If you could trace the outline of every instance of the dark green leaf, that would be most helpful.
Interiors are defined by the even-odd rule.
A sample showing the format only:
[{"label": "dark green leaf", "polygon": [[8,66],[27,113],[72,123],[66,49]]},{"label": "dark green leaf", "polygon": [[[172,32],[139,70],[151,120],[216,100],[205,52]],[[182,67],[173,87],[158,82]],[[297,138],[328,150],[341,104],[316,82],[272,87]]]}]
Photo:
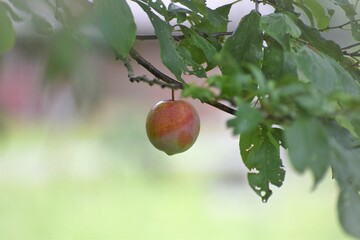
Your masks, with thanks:
[{"label": "dark green leaf", "polygon": [[284,49],[289,51],[290,49],[290,37],[296,38],[300,37],[301,33],[300,29],[299,29],[290,17],[285,14],[281,13],[275,13],[264,16],[261,17],[260,25],[262,30],[268,35],[275,39]]},{"label": "dark green leaf", "polygon": [[150,7],[160,14],[166,18],[170,17],[169,16],[169,14],[164,3],[160,0],[140,0],[145,3]]},{"label": "dark green leaf", "polygon": [[15,34],[12,23],[5,9],[0,9],[0,54],[2,54],[10,50],[14,46],[15,40]]},{"label": "dark green leaf", "polygon": [[300,117],[292,123],[292,125],[286,128],[285,131],[286,143],[288,147],[291,162],[296,170],[302,174],[306,169],[310,169],[313,174],[315,187],[323,177],[328,169],[329,161],[331,155],[329,151],[330,146],[329,141],[329,137],[322,124],[315,119],[311,118],[306,118]]},{"label": "dark green leaf", "polygon": [[233,128],[233,134],[235,135],[253,131],[260,124],[263,119],[263,116],[261,112],[257,109],[251,107],[247,104],[245,103],[241,103],[238,105],[238,109],[236,117],[232,119],[228,120],[227,125],[228,127]]},{"label": "dark green leaf", "polygon": [[295,54],[291,51],[284,51],[277,43],[273,43],[268,45],[268,47],[264,51],[264,59],[262,69],[266,77],[270,79],[279,80],[289,77],[297,79],[297,70]]},{"label": "dark green leaf", "polygon": [[160,52],[162,61],[165,66],[175,75],[177,79],[181,79],[182,72],[186,69],[186,64],[184,59],[182,58],[177,50],[177,47],[174,40],[172,36],[172,28],[170,24],[162,19],[152,12],[150,8],[146,5],[138,1],[137,2],[143,9],[149,17],[152,24],[155,29],[155,33],[159,41],[160,45]]},{"label": "dark green leaf", "polygon": [[171,2],[176,2],[180,3],[188,8],[194,12],[202,15],[207,16],[207,12],[206,1],[200,0],[174,0]]},{"label": "dark green leaf", "polygon": [[117,55],[123,58],[127,56],[134,43],[136,36],[136,25],[130,8],[125,0],[95,0],[95,10],[97,18],[97,24],[106,40],[112,47],[116,52]]},{"label": "dark green leaf", "polygon": [[183,70],[185,74],[195,75],[196,76],[200,78],[206,78],[206,72],[202,65],[197,63],[193,58],[191,53],[188,48],[182,46],[178,46],[176,50],[180,54],[181,58],[185,61],[188,66],[189,67],[184,68]]},{"label": "dark green leaf", "polygon": [[270,132],[272,136],[280,146],[281,146],[285,149],[287,149],[288,148],[286,142],[285,137],[284,130],[279,128],[274,127],[273,129],[272,127]]},{"label": "dark green leaf", "polygon": [[333,41],[324,39],[321,35],[319,31],[306,25],[300,20],[298,20],[297,24],[299,28],[300,28],[302,33],[301,38],[306,41],[310,43],[313,47],[331,57],[337,61],[341,61],[343,57],[343,54],[341,49],[340,46]]},{"label": "dark green leaf", "polygon": [[34,26],[36,31],[41,34],[48,35],[52,34],[53,33],[53,29],[51,24],[44,18],[38,15],[34,14],[32,16],[32,22]]},{"label": "dark green leaf", "polygon": [[204,55],[205,55],[208,63],[208,67],[207,68],[208,70],[216,66],[216,62],[215,58],[217,54],[217,50],[216,49],[211,43],[194,31],[188,28],[184,27],[181,28],[186,38],[190,41],[189,44],[193,45],[202,50]]},{"label": "dark green leaf", "polygon": [[[253,11],[243,18],[240,22],[237,28],[233,34],[227,39],[221,52],[222,56],[230,56],[240,65],[246,62],[258,65],[260,60],[262,57],[262,33],[260,29],[260,17],[259,13]],[[230,70],[223,67],[222,69],[223,73],[227,74]]]},{"label": "dark green leaf", "polygon": [[196,24],[196,28],[200,31],[209,33],[224,32],[227,30],[228,21],[228,17],[232,4],[229,4],[222,6],[214,10],[207,8],[207,14],[208,18],[203,18],[200,23]]},{"label": "dark green leaf", "polygon": [[284,180],[285,174],[279,152],[279,144],[273,144],[266,134],[266,130],[262,129],[262,127],[259,127],[251,132],[242,134],[240,138],[240,152],[245,165],[250,171],[248,174],[248,178],[249,184],[254,191],[262,198],[263,202],[266,202],[273,192],[270,188],[270,184],[280,187]]}]

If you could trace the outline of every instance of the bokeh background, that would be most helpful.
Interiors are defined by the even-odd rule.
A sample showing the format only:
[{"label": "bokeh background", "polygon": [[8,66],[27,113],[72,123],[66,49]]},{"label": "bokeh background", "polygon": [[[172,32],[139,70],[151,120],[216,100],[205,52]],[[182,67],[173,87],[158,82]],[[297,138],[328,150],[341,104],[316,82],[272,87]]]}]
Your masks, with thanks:
[{"label": "bokeh background", "polygon": [[[170,157],[152,147],[146,136],[145,123],[147,113],[157,101],[170,98],[171,91],[142,83],[129,83],[126,70],[120,61],[116,61],[112,52],[100,41],[85,49],[67,41],[66,33],[60,33],[50,38],[32,34],[21,34],[29,29],[21,25],[15,49],[0,57],[0,240],[110,239],[138,240],[185,239],[190,240],[219,239],[350,239],[341,229],[337,216],[336,205],[338,190],[330,172],[314,191],[310,174],[299,175],[294,172],[286,157],[286,152],[282,154],[287,173],[284,185],[279,189],[273,186],[274,194],[265,205],[247,184],[246,169],[241,160],[238,148],[238,140],[226,126],[226,122],[231,116],[212,107],[187,98],[198,110],[201,120],[201,130],[198,140],[189,151]],[[156,41],[136,42],[135,48],[147,59],[166,73],[159,60],[159,47]],[[149,74],[133,62],[137,74]]]}]

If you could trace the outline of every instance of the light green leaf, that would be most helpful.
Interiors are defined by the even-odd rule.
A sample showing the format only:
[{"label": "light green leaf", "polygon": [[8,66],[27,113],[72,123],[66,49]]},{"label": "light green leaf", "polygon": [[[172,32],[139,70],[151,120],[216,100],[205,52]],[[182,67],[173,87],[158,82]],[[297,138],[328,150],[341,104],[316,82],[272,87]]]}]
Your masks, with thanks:
[{"label": "light green leaf", "polygon": [[328,27],[330,22],[330,17],[327,16],[324,8],[318,1],[314,0],[302,0],[302,1],[307,7],[315,18],[316,19],[318,28],[321,29]]},{"label": "light green leaf", "polygon": [[322,124],[315,119],[300,117],[293,122],[292,125],[285,129],[285,136],[291,162],[297,172],[303,173],[307,168],[313,173],[314,179],[314,186],[316,186],[326,173],[329,165],[329,160],[331,155],[329,151],[330,147],[328,135]]},{"label": "light green leaf", "polygon": [[21,21],[22,19],[7,3],[1,2],[0,3],[0,9],[5,9],[2,11],[8,12],[10,15],[12,20],[16,21],[17,22]]},{"label": "light green leaf", "polygon": [[260,124],[263,119],[263,116],[261,112],[257,109],[251,107],[246,103],[241,103],[238,105],[238,109],[236,117],[232,119],[228,120],[227,125],[229,128],[233,128],[233,134],[235,135],[253,131]]},{"label": "light green leaf", "polygon": [[348,0],[332,0],[335,4],[339,5],[344,11],[346,15],[349,19],[351,21],[352,34],[355,40],[360,41],[360,23],[357,21],[355,20],[358,20],[358,16],[356,19],[356,17],[358,14],[357,10],[355,8],[355,4],[351,4]]},{"label": "light green leaf", "polygon": [[41,34],[45,35],[49,35],[53,33],[53,29],[51,24],[44,18],[38,15],[34,14],[32,16],[32,22],[34,26],[36,31]]},{"label": "light green leaf", "polygon": [[[236,62],[238,66],[244,63],[251,63],[257,65],[262,57],[262,33],[260,29],[260,15],[256,11],[252,11],[251,13],[243,17],[234,33],[225,42],[220,54],[225,58],[228,58],[225,56],[231,56]],[[230,70],[223,66],[222,69],[223,73],[227,74]]]},{"label": "light green leaf", "polygon": [[338,202],[338,207],[340,222],[346,232],[357,238],[360,238],[360,187],[352,186],[353,187],[344,186],[341,190]]},{"label": "light green leaf", "polygon": [[96,20],[99,28],[107,42],[112,46],[118,56],[124,58],[129,54],[129,52],[133,45],[136,37],[136,25],[130,8],[125,0],[96,0],[95,3]]},{"label": "light green leaf", "polygon": [[223,75],[219,76],[217,75],[209,77],[207,81],[211,85],[209,86],[214,86],[220,89],[220,97],[224,99],[233,99],[233,98],[238,96],[242,96],[243,91],[249,87],[247,87],[252,81],[252,76],[248,74],[240,73],[232,75]]},{"label": "light green leaf", "polygon": [[301,73],[320,91],[326,93],[331,93],[337,91],[342,91],[354,96],[360,95],[360,86],[356,82],[354,78],[340,65],[331,58],[326,55],[316,52],[307,47],[303,47],[298,51],[297,58],[298,68]]},{"label": "light green leaf", "polygon": [[262,30],[268,35],[275,39],[284,49],[289,51],[290,49],[290,37],[296,38],[300,37],[301,33],[300,29],[299,29],[290,17],[285,14],[281,13],[274,13],[272,14],[266,15],[261,17],[260,25]]},{"label": "light green leaf", "polygon": [[298,1],[300,2],[294,2],[294,5],[301,9],[305,14],[309,20],[310,22],[311,27],[315,28],[314,18],[311,11],[310,10],[302,1]]},{"label": "light green leaf", "polygon": [[0,9],[0,54],[2,54],[10,50],[14,46],[15,40],[15,31],[14,31],[12,23],[7,13],[4,9]]},{"label": "light green leaf", "polygon": [[331,165],[334,177],[338,182],[340,189],[340,193],[338,203],[338,211],[340,222],[346,232],[357,238],[360,238],[360,174],[359,176],[360,168],[360,148],[353,148],[360,143],[360,139],[355,139],[348,130],[340,126],[334,121],[327,121],[326,124],[327,129],[331,132],[333,138],[331,142],[331,148],[332,154],[331,161]]},{"label": "light green leaf", "polygon": [[185,97],[190,97],[198,99],[201,101],[212,101],[215,99],[215,95],[212,91],[207,88],[198,86],[199,85],[191,84],[187,84],[182,92],[182,96]]}]

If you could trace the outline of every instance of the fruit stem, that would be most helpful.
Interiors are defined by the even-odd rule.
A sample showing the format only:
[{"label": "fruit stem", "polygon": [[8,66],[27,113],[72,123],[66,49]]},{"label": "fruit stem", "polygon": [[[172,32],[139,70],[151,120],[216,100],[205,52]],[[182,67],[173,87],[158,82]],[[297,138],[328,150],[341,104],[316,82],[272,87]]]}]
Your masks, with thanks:
[{"label": "fruit stem", "polygon": [[175,100],[174,93],[174,89],[172,89],[172,96],[171,100],[174,101]]}]

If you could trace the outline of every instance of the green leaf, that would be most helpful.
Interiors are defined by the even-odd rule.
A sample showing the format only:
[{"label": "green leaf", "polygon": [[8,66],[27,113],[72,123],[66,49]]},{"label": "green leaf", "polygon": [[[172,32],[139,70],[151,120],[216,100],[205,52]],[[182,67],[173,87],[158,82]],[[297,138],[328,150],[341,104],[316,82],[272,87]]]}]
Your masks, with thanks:
[{"label": "green leaf", "polygon": [[302,33],[301,38],[306,41],[310,43],[313,47],[336,60],[340,62],[342,60],[343,56],[342,50],[341,50],[340,46],[333,41],[324,39],[321,35],[319,31],[306,25],[300,20],[298,20],[297,24],[299,28],[300,28]]},{"label": "green leaf", "polygon": [[138,1],[136,1],[140,6],[146,12],[150,19],[155,30],[156,35],[160,44],[160,52],[162,61],[165,66],[175,75],[177,79],[181,79],[181,76],[184,69],[186,69],[186,65],[185,61],[181,56],[177,50],[177,47],[174,40],[172,36],[172,28],[170,24],[162,19],[152,12],[150,8],[146,5]]},{"label": "green leaf", "polygon": [[17,22],[21,21],[22,19],[9,5],[3,2],[0,2],[0,9],[2,9],[6,10],[4,11],[9,13],[12,19],[13,20]]},{"label": "green leaf", "polygon": [[95,0],[95,6],[96,20],[99,28],[107,42],[112,46],[118,56],[125,58],[128,54],[134,43],[136,36],[136,25],[130,8],[125,0]]},{"label": "green leaf", "polygon": [[355,3],[354,5],[352,4],[347,0],[332,0],[335,4],[339,5],[344,11],[346,15],[349,19],[351,21],[352,34],[355,40],[360,41],[360,24],[357,20],[355,16],[359,14],[355,8]]},{"label": "green leaf", "polygon": [[272,128],[271,129],[270,134],[271,134],[274,139],[275,139],[277,143],[285,149],[288,149],[285,138],[285,134],[283,129],[274,127]]},{"label": "green leaf", "polygon": [[221,32],[225,32],[227,29],[228,22],[228,17],[232,4],[228,4],[220,7],[214,10],[207,8],[207,14],[208,18],[204,18],[195,26],[199,31],[203,32],[212,33]]},{"label": "green leaf", "polygon": [[224,99],[232,99],[237,96],[242,96],[243,91],[249,88],[247,86],[251,84],[252,80],[252,79],[251,75],[242,73],[237,73],[239,74],[229,75],[223,75],[219,76],[217,75],[209,77],[207,81],[211,85],[209,86],[214,86],[220,89],[220,97]]},{"label": "green leaf", "polygon": [[316,19],[318,28],[322,29],[328,27],[330,22],[330,18],[327,16],[324,8],[318,1],[314,0],[302,0],[302,3],[310,10],[312,14],[315,18]]},{"label": "green leaf", "polygon": [[262,129],[262,127],[259,127],[251,132],[241,135],[240,140],[240,152],[245,165],[250,171],[248,174],[248,178],[249,184],[254,191],[261,197],[263,202],[266,202],[272,194],[272,190],[270,188],[270,184],[280,187],[284,180],[285,174],[279,152],[279,144],[274,145],[266,134],[266,130]]},{"label": "green leaf", "polygon": [[215,94],[207,88],[198,86],[199,85],[192,84],[188,84],[186,85],[185,85],[184,89],[182,92],[182,96],[185,97],[190,97],[198,99],[203,102],[207,101],[211,101],[215,99]]},{"label": "green leaf", "polygon": [[169,20],[172,20],[170,19],[169,18],[169,13],[166,8],[165,4],[160,0],[143,0],[141,1],[147,4],[147,5],[163,16]]},{"label": "green leaf", "polygon": [[351,95],[356,96],[360,95],[360,86],[356,82],[354,78],[340,65],[332,59],[326,55],[316,52],[307,47],[303,47],[298,51],[297,58],[298,68],[301,73],[320,91],[324,93],[331,93],[337,91],[342,91]]},{"label": "green leaf", "polygon": [[360,187],[356,187],[354,186],[350,187],[344,186],[341,191],[338,202],[338,207],[340,222],[346,232],[357,238],[360,238]]},{"label": "green leaf", "polygon": [[291,162],[297,172],[303,173],[306,169],[310,169],[314,177],[314,186],[316,186],[323,177],[328,169],[329,161],[331,155],[329,151],[330,146],[329,141],[329,136],[321,123],[315,119],[300,117],[293,122],[290,126],[285,129],[285,136]]},{"label": "green leaf", "polygon": [[301,33],[300,29],[299,29],[290,17],[285,14],[281,13],[275,13],[264,16],[261,17],[260,25],[262,30],[268,35],[275,39],[284,49],[289,51],[290,49],[290,37],[296,38],[300,37]]},{"label": "green leaf", "polygon": [[[245,63],[250,63],[258,65],[262,56],[262,33],[260,29],[260,15],[256,11],[252,11],[251,13],[243,17],[234,33],[226,40],[220,54],[226,59],[226,56],[230,56],[235,60],[238,65]],[[228,74],[229,70],[223,66],[222,69],[223,73]]]},{"label": "green leaf", "polygon": [[261,112],[257,109],[251,107],[246,103],[241,103],[238,105],[238,109],[236,117],[232,119],[228,120],[227,125],[229,128],[233,128],[233,134],[235,135],[253,131],[260,124],[263,119],[263,116]]},{"label": "green leaf", "polygon": [[280,10],[290,11],[290,12],[294,10],[293,4],[293,0],[276,0],[276,2],[278,9],[278,10],[282,11]]},{"label": "green leaf", "polygon": [[334,121],[327,121],[326,126],[332,134],[333,138],[331,149],[332,150],[331,165],[334,177],[338,182],[340,189],[340,193],[338,203],[338,209],[340,222],[346,232],[357,238],[360,238],[360,174],[359,176],[360,168],[360,148],[354,148],[354,144],[359,144],[359,139],[355,139],[348,130],[340,126]]},{"label": "green leaf", "polygon": [[65,29],[57,33],[53,37],[50,47],[46,70],[46,76],[45,81],[51,81],[57,77],[63,75],[70,75],[78,66],[81,48],[80,47],[75,40],[73,36],[74,32]]},{"label": "green leaf", "polygon": [[306,15],[310,22],[311,27],[315,28],[314,18],[311,11],[310,10],[302,1],[298,1],[300,2],[294,2],[294,5],[300,8],[305,14]]},{"label": "green leaf", "polygon": [[31,13],[31,10],[28,5],[28,1],[20,0],[9,0],[13,5],[16,8],[22,11],[24,11],[30,13]]},{"label": "green leaf", "polygon": [[262,69],[265,75],[269,79],[280,80],[288,77],[296,79],[297,77],[297,69],[296,58],[295,54],[291,51],[284,51],[278,44],[274,43],[268,43],[268,47],[264,51],[264,59]]},{"label": "green leaf", "polygon": [[15,32],[11,21],[5,10],[6,9],[0,9],[0,54],[2,54],[10,50],[14,46],[15,40]]},{"label": "green leaf", "polygon": [[38,15],[34,14],[32,16],[32,22],[34,26],[36,31],[41,34],[45,35],[49,35],[53,33],[53,29],[51,24],[44,18]]},{"label": "green leaf", "polygon": [[182,26],[181,29],[183,32],[187,40],[188,39],[189,40],[189,44],[193,45],[202,50],[203,53],[206,57],[208,64],[207,70],[209,70],[216,66],[216,60],[215,58],[217,54],[217,50],[216,49],[211,43],[201,36],[196,32],[191,29],[187,28],[184,26]]}]

